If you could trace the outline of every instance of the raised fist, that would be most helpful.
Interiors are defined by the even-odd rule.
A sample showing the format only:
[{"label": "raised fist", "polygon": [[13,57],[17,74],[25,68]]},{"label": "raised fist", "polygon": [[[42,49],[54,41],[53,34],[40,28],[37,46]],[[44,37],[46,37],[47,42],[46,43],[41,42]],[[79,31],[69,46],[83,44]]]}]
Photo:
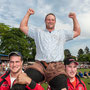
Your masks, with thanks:
[{"label": "raised fist", "polygon": [[33,15],[34,14],[34,10],[30,8],[29,8],[27,12],[29,15]]},{"label": "raised fist", "polygon": [[76,14],[74,12],[70,12],[69,15],[69,17],[73,19],[76,18]]}]

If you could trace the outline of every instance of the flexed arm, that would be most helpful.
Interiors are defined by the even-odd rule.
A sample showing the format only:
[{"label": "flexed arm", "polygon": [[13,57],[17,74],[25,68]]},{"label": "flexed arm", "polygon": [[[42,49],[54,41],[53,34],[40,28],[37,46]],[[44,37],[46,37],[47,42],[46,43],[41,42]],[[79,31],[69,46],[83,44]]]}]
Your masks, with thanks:
[{"label": "flexed arm", "polygon": [[74,38],[78,36],[79,36],[81,31],[80,26],[76,17],[76,14],[75,13],[71,13],[70,12],[69,17],[73,19],[73,24],[74,36],[73,35]]},{"label": "flexed arm", "polygon": [[29,8],[26,14],[22,20],[20,24],[20,30],[26,34],[27,36],[29,28],[28,26],[28,22],[30,15],[33,15],[34,14],[34,10],[30,8]]}]

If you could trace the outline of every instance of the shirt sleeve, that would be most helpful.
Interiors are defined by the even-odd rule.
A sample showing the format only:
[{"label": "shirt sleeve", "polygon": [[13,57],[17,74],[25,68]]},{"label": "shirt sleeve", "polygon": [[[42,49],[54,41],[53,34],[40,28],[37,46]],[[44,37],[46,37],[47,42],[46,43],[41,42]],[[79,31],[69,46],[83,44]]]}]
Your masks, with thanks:
[{"label": "shirt sleeve", "polygon": [[30,84],[31,85],[29,85],[25,87],[29,90],[44,90],[44,89],[41,85],[37,83],[32,80]]},{"label": "shirt sleeve", "polygon": [[38,33],[38,29],[34,28],[30,28],[32,29],[29,29],[28,34],[28,36],[34,39],[37,33]]},{"label": "shirt sleeve", "polygon": [[72,40],[74,35],[74,32],[70,30],[64,30],[65,38],[66,41]]}]

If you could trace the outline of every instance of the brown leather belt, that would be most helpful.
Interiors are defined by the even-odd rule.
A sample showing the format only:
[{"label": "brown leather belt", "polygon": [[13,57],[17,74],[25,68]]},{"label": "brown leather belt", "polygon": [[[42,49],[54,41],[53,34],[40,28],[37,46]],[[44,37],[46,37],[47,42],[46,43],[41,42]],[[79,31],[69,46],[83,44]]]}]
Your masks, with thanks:
[{"label": "brown leather belt", "polygon": [[45,68],[46,69],[48,65],[49,64],[44,61],[40,61],[40,62]]},{"label": "brown leather belt", "polygon": [[[51,62],[48,63],[44,61],[40,61],[40,62],[45,68],[46,69],[49,64],[50,63],[57,63],[55,62]],[[62,61],[57,61],[62,63],[64,62]]]}]

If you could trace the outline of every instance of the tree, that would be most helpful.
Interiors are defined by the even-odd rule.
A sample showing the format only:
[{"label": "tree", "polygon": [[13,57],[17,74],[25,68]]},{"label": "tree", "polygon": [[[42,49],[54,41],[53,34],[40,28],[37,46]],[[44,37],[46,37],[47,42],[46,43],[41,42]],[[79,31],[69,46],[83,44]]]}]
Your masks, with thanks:
[{"label": "tree", "polygon": [[89,48],[86,46],[84,51],[86,55],[87,54],[89,53]]},{"label": "tree", "polygon": [[85,55],[82,55],[82,54],[78,57],[78,61],[82,62],[86,61],[86,59]]},{"label": "tree", "polygon": [[31,60],[35,60],[36,50],[36,46],[34,40],[31,38],[26,36],[26,40],[27,39],[29,44],[30,54],[31,55],[30,58],[27,59]]},{"label": "tree", "polygon": [[83,49],[79,49],[78,53],[78,57],[81,55],[85,54],[84,53]]},{"label": "tree", "polygon": [[4,25],[2,29],[1,31],[0,29],[1,42],[0,49],[0,53],[4,54],[8,54],[12,51],[17,51],[21,52],[24,58],[24,60],[30,60],[28,59],[33,60],[34,60],[36,51],[36,49],[35,45],[34,40],[28,37],[23,33],[18,29],[20,28],[10,28],[6,25]]},{"label": "tree", "polygon": [[1,44],[1,37],[10,29],[9,25],[5,25],[4,23],[0,23],[0,46]]},{"label": "tree", "polygon": [[65,58],[72,56],[71,55],[70,51],[68,50],[70,49],[65,49],[64,52]]},{"label": "tree", "polygon": [[88,60],[86,60],[90,62],[90,53],[87,54]]}]

